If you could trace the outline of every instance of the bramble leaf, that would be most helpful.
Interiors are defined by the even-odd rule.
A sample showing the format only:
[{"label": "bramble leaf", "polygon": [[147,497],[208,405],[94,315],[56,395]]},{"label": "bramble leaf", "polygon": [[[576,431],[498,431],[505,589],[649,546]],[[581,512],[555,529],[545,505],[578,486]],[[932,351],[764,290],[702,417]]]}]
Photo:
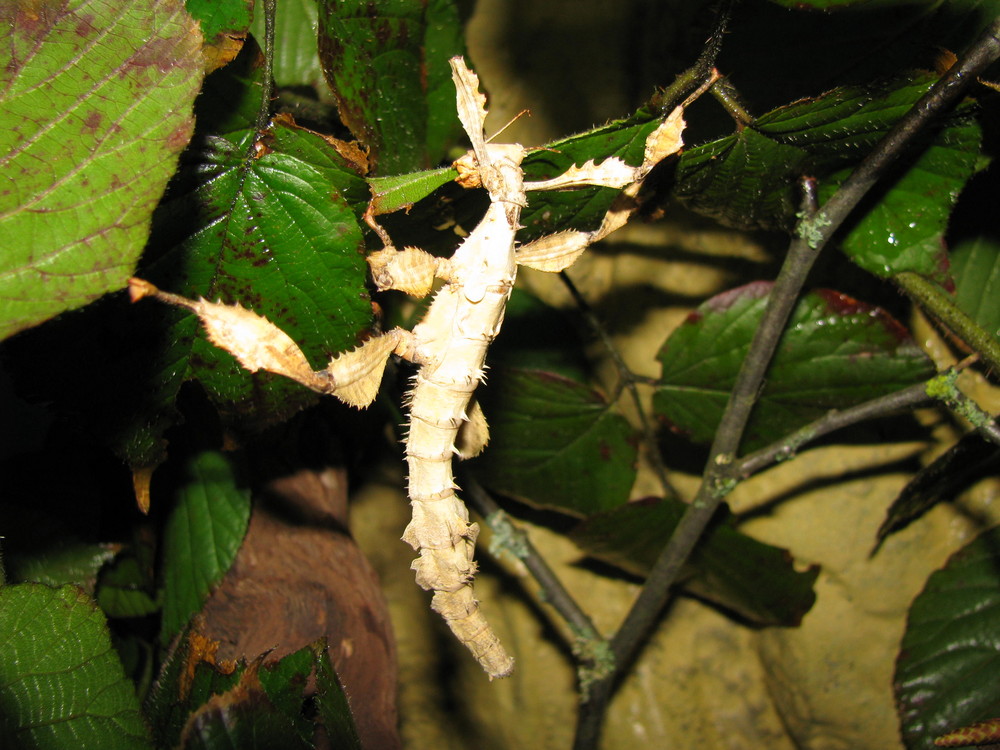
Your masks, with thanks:
[{"label": "bramble leaf", "polygon": [[133,686],[126,676],[111,641],[104,616],[87,596],[75,586],[53,588],[40,584],[22,584],[0,587],[0,744],[4,747],[29,747],[41,750],[58,750],[69,747],[98,747],[113,750],[138,750],[152,746],[140,711]]},{"label": "bramble leaf", "polygon": [[909,750],[921,750],[934,748],[933,739],[952,730],[1000,715],[997,676],[1000,670],[1000,529],[994,528],[982,534],[952,556],[944,566],[930,576],[924,589],[912,603],[897,662],[894,684],[904,743]]},{"label": "bramble leaf", "polygon": [[426,169],[438,163],[460,130],[456,114],[455,97],[448,60],[463,52],[458,14],[452,0],[393,0],[376,4],[356,0],[319,2],[319,53],[324,72],[337,101],[342,122],[370,149],[370,159],[377,175],[389,175]]},{"label": "bramble leaf", "polygon": [[615,507],[626,501],[635,477],[636,448],[630,426],[622,416],[612,411],[603,396],[582,384],[548,372],[496,368],[491,383],[479,393],[490,430],[490,446],[474,463],[484,482],[497,491],[519,496],[536,505],[560,508],[583,516]]},{"label": "bramble leaf", "polygon": [[5,239],[0,261],[0,339],[37,324],[62,312],[81,307],[109,291],[122,288],[145,245],[151,214],[194,128],[191,106],[202,80],[201,35],[179,0],[89,4],[77,0],[59,5],[6,3],[0,11],[0,170],[6,177],[0,195],[0,233]]},{"label": "bramble leaf", "polygon": [[[721,606],[758,625],[797,625],[815,602],[814,583],[819,571],[818,565],[802,572],[796,571],[788,551],[755,540],[741,533],[728,520],[714,523],[699,544],[681,576],[681,584],[685,590]],[[669,539],[687,506],[679,500],[651,498],[633,502],[590,516],[571,532],[571,538],[587,553],[632,574],[645,577]]]},{"label": "bramble leaf", "polygon": [[[933,365],[911,338],[905,328],[883,310],[830,290],[819,290],[806,295],[793,312],[744,436],[742,451],[747,452],[766,445],[834,409],[842,409],[926,379],[934,373]],[[655,413],[696,442],[709,442],[713,437],[737,374],[761,318],[772,284],[759,282],[722,293],[702,304],[667,340],[658,354],[663,370],[653,401]]]},{"label": "bramble leaf", "polygon": [[950,254],[952,278],[955,284],[955,303],[984,329],[1000,340],[1000,305],[996,304],[1000,296],[1000,241],[986,236],[981,236],[974,239],[959,243]]},{"label": "bramble leaf", "polygon": [[180,631],[191,616],[199,610],[213,587],[220,581],[232,563],[245,535],[250,516],[250,492],[238,486],[234,469],[227,457],[221,453],[207,452],[194,457],[186,466],[176,493],[176,501],[168,520],[164,536],[163,567],[164,588],[162,629],[165,642]]},{"label": "bramble leaf", "polygon": [[[739,228],[791,229],[799,207],[799,181],[804,175],[819,179],[821,198],[827,198],[887,131],[929,88],[935,79],[924,74],[903,80],[880,91],[845,86],[813,99],[806,99],[775,109],[732,135],[689,149],[680,157],[675,194],[692,209]],[[903,270],[938,278],[944,269],[942,238],[950,212],[962,187],[974,171],[981,135],[978,125],[967,117],[955,115],[936,130],[917,140],[896,168],[866,200],[867,210],[853,219],[842,242],[843,249],[860,267],[883,277]]]}]

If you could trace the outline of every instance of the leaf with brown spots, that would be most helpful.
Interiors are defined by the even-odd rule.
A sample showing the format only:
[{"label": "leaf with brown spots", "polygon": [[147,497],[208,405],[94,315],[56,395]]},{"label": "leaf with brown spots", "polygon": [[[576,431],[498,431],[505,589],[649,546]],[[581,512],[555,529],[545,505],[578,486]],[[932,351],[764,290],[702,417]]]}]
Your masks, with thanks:
[{"label": "leaf with brown spots", "polygon": [[379,175],[399,174],[429,168],[441,160],[446,147],[459,133],[448,59],[463,52],[461,26],[454,3],[450,0],[403,0],[391,3],[373,3],[362,0],[320,0],[319,5],[319,52],[325,76],[336,99],[342,121],[370,151],[371,162]]},{"label": "leaf with brown spots", "polygon": [[0,339],[68,310],[75,309],[124,284],[146,241],[150,218],[194,126],[191,107],[202,80],[201,34],[180,0],[139,0],[127,3],[4,3],[0,9],[0,171],[6,176],[0,194],[0,234],[5,240],[0,262]]}]

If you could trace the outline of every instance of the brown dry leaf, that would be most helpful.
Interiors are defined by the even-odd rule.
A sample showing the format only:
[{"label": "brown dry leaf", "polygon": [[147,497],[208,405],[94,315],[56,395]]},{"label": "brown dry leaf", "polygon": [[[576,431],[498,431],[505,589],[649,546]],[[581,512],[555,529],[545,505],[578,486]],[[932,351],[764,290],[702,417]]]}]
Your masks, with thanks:
[{"label": "brown dry leaf", "polygon": [[205,73],[207,74],[223,67],[236,58],[241,50],[246,39],[246,33],[239,34],[221,33],[209,44],[205,45],[202,49]]},{"label": "brown dry leaf", "polygon": [[135,494],[137,505],[141,513],[145,515],[149,512],[151,505],[150,484],[155,467],[142,467],[133,470],[132,475],[133,486]]}]

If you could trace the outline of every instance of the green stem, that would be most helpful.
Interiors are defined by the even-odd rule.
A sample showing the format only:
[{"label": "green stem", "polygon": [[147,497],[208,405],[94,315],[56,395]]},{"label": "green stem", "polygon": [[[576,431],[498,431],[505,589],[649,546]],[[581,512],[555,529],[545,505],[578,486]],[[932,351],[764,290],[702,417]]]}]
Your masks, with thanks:
[{"label": "green stem", "polygon": [[995,374],[1000,374],[1000,342],[959,308],[953,297],[932,281],[913,272],[902,272],[892,277],[898,286],[915,302],[923,309],[946,326],[973,350],[977,352]]}]

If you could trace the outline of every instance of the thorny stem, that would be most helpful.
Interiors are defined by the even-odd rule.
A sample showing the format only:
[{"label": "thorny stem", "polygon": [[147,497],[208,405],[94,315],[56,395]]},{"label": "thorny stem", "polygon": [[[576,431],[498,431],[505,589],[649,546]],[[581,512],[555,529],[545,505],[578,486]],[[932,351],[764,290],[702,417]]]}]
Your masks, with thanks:
[{"label": "thorny stem", "polygon": [[910,298],[944,324],[972,349],[978,352],[994,373],[1000,375],[1000,341],[982,328],[954,303],[954,299],[935,283],[913,272],[903,272],[895,275],[893,279]]},{"label": "thorny stem", "polygon": [[1000,19],[996,20],[949,72],[905,114],[820,210],[802,218],[769,298],[764,314],[747,356],[742,365],[712,445],[701,487],[651,570],[636,601],[611,642],[615,665],[613,673],[593,684],[586,700],[581,704],[574,750],[586,750],[597,746],[606,709],[616,683],[632,663],[645,638],[666,603],[678,573],[722,501],[736,483],[728,475],[765,374],[809,270],[823,248],[856,205],[924,125],[958,98],[965,86],[1000,55]]},{"label": "thorny stem", "polygon": [[264,37],[264,65],[262,87],[262,99],[255,123],[255,128],[257,135],[254,141],[266,130],[270,119],[270,107],[273,94],[273,69],[275,49],[275,21],[277,0],[263,0],[265,26]]},{"label": "thorny stem", "polygon": [[696,62],[689,68],[679,74],[671,84],[664,89],[655,100],[665,113],[681,102],[687,93],[711,78],[727,27],[734,8],[740,0],[722,0],[717,8],[715,25],[712,32]]},{"label": "thorny stem", "polygon": [[559,276],[590,328],[597,334],[608,353],[618,372],[619,382],[618,390],[627,389],[634,404],[643,436],[643,444],[651,448],[647,451],[650,465],[656,475],[665,495],[671,497],[679,497],[678,493],[669,480],[657,444],[654,428],[643,406],[637,385],[639,380],[624,361],[604,327],[587,301],[580,292],[565,270]]},{"label": "thorny stem", "polygon": [[711,87],[710,92],[736,122],[738,129],[742,130],[746,126],[751,124],[754,119],[744,107],[740,101],[735,88],[726,78],[720,77]]}]

